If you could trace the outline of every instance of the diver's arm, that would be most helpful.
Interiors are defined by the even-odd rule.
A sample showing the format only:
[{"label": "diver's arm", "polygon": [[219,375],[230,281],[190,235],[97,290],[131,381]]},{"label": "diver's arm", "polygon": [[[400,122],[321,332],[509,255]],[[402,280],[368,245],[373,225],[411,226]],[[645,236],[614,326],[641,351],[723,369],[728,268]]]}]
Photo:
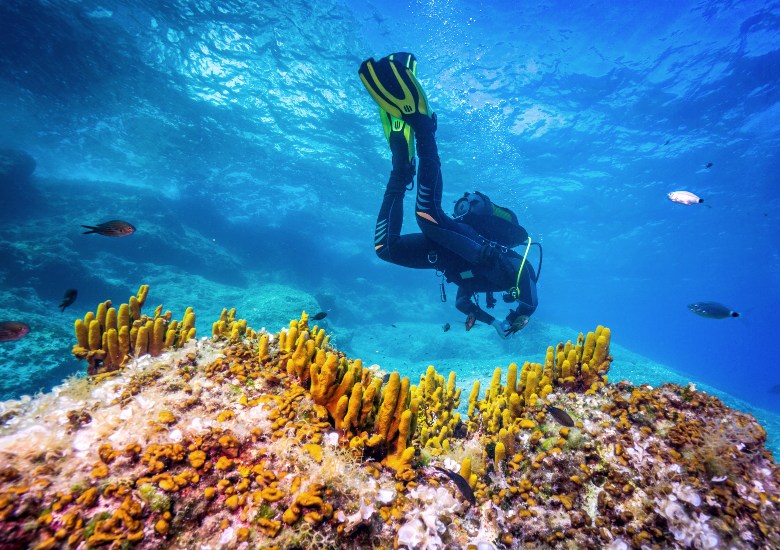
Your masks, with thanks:
[{"label": "diver's arm", "polygon": [[456,298],[456,308],[463,313],[467,315],[473,315],[476,320],[489,325],[495,321],[495,318],[483,310],[471,299],[473,294],[469,291],[459,286]]}]

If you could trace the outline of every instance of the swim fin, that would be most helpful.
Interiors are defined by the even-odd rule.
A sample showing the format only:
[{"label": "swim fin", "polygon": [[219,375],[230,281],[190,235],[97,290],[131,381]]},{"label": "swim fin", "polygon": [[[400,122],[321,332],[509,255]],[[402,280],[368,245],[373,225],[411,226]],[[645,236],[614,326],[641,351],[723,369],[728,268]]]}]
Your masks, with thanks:
[{"label": "swim fin", "polygon": [[[414,130],[402,120],[391,115],[379,106],[379,113],[385,135],[392,153],[394,169],[401,169],[407,171],[411,168],[414,173],[415,148],[414,137]],[[403,52],[390,55],[389,58],[394,60],[411,70],[412,74],[416,75],[417,61],[413,54]]]},{"label": "swim fin", "polygon": [[381,109],[385,111],[389,116],[403,121],[417,131],[435,130],[425,92],[415,75],[416,69],[416,59],[412,53],[400,52],[382,58],[378,61],[370,58],[362,63],[358,71],[362,82],[371,96]]},{"label": "swim fin", "polygon": [[415,163],[415,149],[414,130],[402,120],[389,115],[386,111],[380,108],[379,113],[385,135],[391,150],[394,168],[402,168],[413,167]]}]

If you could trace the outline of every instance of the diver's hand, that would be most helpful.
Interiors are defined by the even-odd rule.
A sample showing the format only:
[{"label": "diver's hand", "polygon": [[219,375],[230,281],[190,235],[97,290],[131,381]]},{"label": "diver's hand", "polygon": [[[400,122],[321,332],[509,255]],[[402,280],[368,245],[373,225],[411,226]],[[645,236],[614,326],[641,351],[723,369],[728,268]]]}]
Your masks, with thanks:
[{"label": "diver's hand", "polygon": [[529,321],[529,316],[521,315],[510,325],[508,321],[504,321],[508,327],[506,330],[506,337],[519,331],[527,325]]},{"label": "diver's hand", "polygon": [[511,328],[510,324],[506,320],[500,321],[496,319],[491,324],[494,328],[501,339],[505,339],[509,336],[509,332]]}]

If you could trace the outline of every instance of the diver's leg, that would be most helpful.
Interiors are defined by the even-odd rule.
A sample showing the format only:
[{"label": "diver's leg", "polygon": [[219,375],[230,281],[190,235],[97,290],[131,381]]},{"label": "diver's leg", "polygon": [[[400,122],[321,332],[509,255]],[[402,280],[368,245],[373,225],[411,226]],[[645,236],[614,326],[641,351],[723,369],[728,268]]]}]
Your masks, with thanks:
[{"label": "diver's leg", "polygon": [[443,180],[440,167],[441,165],[435,138],[435,116],[433,116],[434,124],[428,127],[415,128],[418,160],[417,169],[417,196],[415,208],[417,222],[423,232],[427,237],[472,263],[482,265],[491,262],[491,247],[485,246],[478,234],[466,225],[455,221],[444,212],[441,205],[443,186]]},{"label": "diver's leg", "polygon": [[416,61],[413,55],[406,53],[392,54],[377,61],[372,58],[364,61],[359,70],[360,77],[368,92],[383,112],[402,121],[414,129],[417,139],[417,151],[419,158],[417,206],[417,221],[424,234],[430,239],[472,263],[485,264],[491,261],[488,248],[483,245],[478,235],[466,225],[457,223],[444,213],[441,206],[442,182],[438,152],[434,135],[436,128],[436,117],[430,110],[425,92],[416,77]]},{"label": "diver's leg", "polygon": [[393,117],[380,108],[380,116],[392,155],[392,169],[377,219],[375,230],[375,251],[378,257],[385,261],[406,267],[422,269],[435,267],[428,261],[428,253],[431,247],[429,242],[422,233],[400,236],[403,223],[403,202],[405,191],[411,189],[415,172],[414,143],[414,133],[411,128],[401,120]]},{"label": "diver's leg", "polygon": [[375,250],[378,257],[385,261],[406,267],[420,269],[435,268],[428,260],[428,253],[430,249],[430,242],[420,233],[400,236],[403,220],[403,199],[408,184],[412,178],[412,174],[401,172],[394,169],[391,173],[377,219],[375,231]]}]

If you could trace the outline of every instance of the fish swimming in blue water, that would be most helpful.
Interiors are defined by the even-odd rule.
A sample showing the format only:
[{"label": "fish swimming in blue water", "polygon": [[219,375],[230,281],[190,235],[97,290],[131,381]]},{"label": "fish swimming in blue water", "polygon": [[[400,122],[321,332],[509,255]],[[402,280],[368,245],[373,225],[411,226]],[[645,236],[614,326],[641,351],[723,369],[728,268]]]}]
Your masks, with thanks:
[{"label": "fish swimming in blue water", "polygon": [[65,292],[62,303],[59,306],[63,313],[66,308],[74,303],[77,297],[78,293],[76,289],[69,289]]},{"label": "fish swimming in blue water", "polygon": [[30,332],[30,328],[26,324],[16,321],[4,321],[0,323],[0,342],[4,342],[15,341],[20,339]]},{"label": "fish swimming in blue water", "polygon": [[327,315],[327,312],[323,311],[320,311],[311,318],[312,320],[317,321],[324,319]]},{"label": "fish swimming in blue water", "polygon": [[120,237],[127,236],[135,232],[135,227],[129,223],[121,220],[113,220],[93,226],[83,225],[81,226],[89,230],[82,233],[85,234],[90,234],[94,233],[110,237]]},{"label": "fish swimming in blue water", "polygon": [[686,205],[697,204],[705,201],[693,193],[686,191],[674,191],[667,194],[668,198],[673,202]]},{"label": "fish swimming in blue water", "polygon": [[689,304],[688,307],[691,311],[703,317],[714,319],[722,319],[730,317],[739,317],[740,314],[726,306],[717,302],[699,302],[697,303]]}]

